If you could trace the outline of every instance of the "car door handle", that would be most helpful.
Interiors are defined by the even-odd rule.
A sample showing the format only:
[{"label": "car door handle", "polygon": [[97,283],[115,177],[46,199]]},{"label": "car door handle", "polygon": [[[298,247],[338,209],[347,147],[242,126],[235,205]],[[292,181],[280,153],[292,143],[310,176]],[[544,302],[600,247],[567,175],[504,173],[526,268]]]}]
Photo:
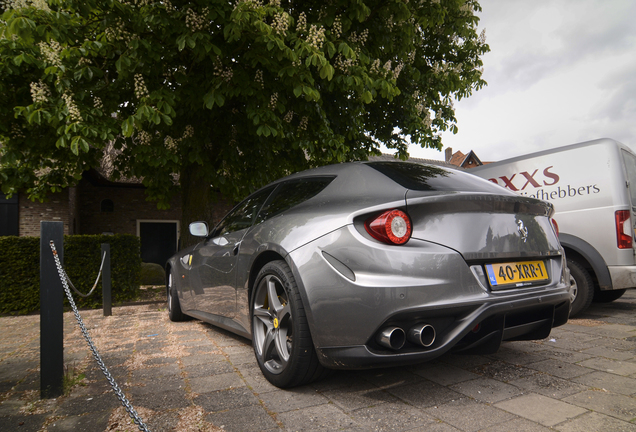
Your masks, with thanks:
[{"label": "car door handle", "polygon": [[233,250],[233,255],[237,255],[239,251],[241,242],[239,242],[235,244]]}]

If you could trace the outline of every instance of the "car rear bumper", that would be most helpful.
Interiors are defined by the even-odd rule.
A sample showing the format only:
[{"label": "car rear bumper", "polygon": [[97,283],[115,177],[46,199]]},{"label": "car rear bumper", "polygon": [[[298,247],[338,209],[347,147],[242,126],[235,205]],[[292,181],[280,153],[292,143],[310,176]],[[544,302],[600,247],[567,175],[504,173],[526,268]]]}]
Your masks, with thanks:
[{"label": "car rear bumper", "polygon": [[612,289],[615,290],[628,288],[632,288],[636,287],[636,266],[608,266],[612,283]]},{"label": "car rear bumper", "polygon": [[[430,347],[424,347],[407,341],[401,350],[395,351],[379,346],[373,339],[368,344],[353,346],[322,347],[317,350],[322,364],[326,367],[336,369],[356,369],[413,364],[431,360],[449,352],[460,352],[472,354],[486,354],[496,352],[502,341],[542,339],[548,337],[552,328],[566,323],[570,312],[570,295],[565,289],[537,297],[465,308],[460,306],[432,311],[428,320],[423,313],[412,325],[425,322],[437,327],[435,340]],[[398,320],[393,320],[386,325],[399,325]],[[409,327],[408,321],[402,321],[404,327]]]},{"label": "car rear bumper", "polygon": [[[546,338],[552,327],[566,323],[570,309],[569,283],[565,283],[562,255],[542,257],[551,277],[545,284],[493,291],[489,289],[487,280],[477,274],[458,252],[438,244],[412,238],[405,246],[387,246],[362,237],[349,225],[290,253],[287,258],[298,284],[310,327],[312,338],[322,364],[331,368],[358,368],[418,362],[432,359],[451,350],[478,350],[493,352],[503,340],[529,340]],[[399,327],[405,334],[416,324],[428,324],[435,329],[435,342],[426,347],[407,342],[402,349],[389,349],[377,341],[378,335],[388,327]]]}]

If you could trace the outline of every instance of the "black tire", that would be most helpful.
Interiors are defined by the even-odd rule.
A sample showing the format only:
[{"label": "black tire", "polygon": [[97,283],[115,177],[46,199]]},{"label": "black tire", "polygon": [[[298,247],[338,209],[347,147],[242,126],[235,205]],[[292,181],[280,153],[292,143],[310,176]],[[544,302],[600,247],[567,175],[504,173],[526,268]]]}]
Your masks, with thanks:
[{"label": "black tire", "polygon": [[170,269],[166,283],[167,293],[167,298],[169,319],[174,322],[179,322],[186,321],[190,319],[190,317],[183,313],[181,309],[180,304],[177,293],[176,287],[173,281],[174,274]]},{"label": "black tire", "polygon": [[295,279],[287,263],[283,261],[274,261],[265,265],[258,273],[251,300],[251,319],[252,341],[257,362],[265,378],[272,384],[280,388],[289,388],[306,384],[324,376],[325,368],[319,363],[311,336],[305,312]]},{"label": "black tire", "polygon": [[570,274],[574,278],[576,293],[572,306],[570,317],[573,317],[587,309],[590,305],[594,296],[594,287],[592,279],[588,271],[580,264],[576,261],[567,258],[567,264],[570,270]]},{"label": "black tire", "polygon": [[612,302],[620,298],[626,291],[626,289],[620,289],[616,290],[612,290],[606,291],[595,290],[593,300],[593,302],[598,303],[607,303]]}]

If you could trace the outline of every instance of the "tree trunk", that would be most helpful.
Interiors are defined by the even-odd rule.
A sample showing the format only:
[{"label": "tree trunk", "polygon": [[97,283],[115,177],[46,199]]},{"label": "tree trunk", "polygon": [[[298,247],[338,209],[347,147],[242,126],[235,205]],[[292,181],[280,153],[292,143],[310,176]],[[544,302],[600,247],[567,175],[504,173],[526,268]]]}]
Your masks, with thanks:
[{"label": "tree trunk", "polygon": [[206,221],[208,224],[216,222],[212,221],[213,213],[213,201],[211,186],[205,179],[203,171],[205,168],[197,164],[193,164],[183,167],[180,176],[181,195],[182,205],[181,230],[180,248],[182,249],[195,244],[202,240],[200,237],[196,237],[191,235],[188,228],[189,224],[195,221]]}]

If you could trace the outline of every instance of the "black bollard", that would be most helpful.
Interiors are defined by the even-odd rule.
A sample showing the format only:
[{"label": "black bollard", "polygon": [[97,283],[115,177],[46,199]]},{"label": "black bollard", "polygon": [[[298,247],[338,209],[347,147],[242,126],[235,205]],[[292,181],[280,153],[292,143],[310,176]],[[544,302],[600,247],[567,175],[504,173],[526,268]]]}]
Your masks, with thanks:
[{"label": "black bollard", "polygon": [[60,260],[63,264],[63,223],[41,221],[40,248],[40,368],[41,398],[54,398],[63,394],[63,375],[64,371],[63,342],[63,286],[55,262],[49,242],[53,240]]},{"label": "black bollard", "polygon": [[112,294],[111,275],[110,252],[110,245],[107,243],[101,243],[101,251],[102,257],[106,254],[103,267],[102,274],[103,307],[103,316],[112,316],[112,299],[111,292]]}]

